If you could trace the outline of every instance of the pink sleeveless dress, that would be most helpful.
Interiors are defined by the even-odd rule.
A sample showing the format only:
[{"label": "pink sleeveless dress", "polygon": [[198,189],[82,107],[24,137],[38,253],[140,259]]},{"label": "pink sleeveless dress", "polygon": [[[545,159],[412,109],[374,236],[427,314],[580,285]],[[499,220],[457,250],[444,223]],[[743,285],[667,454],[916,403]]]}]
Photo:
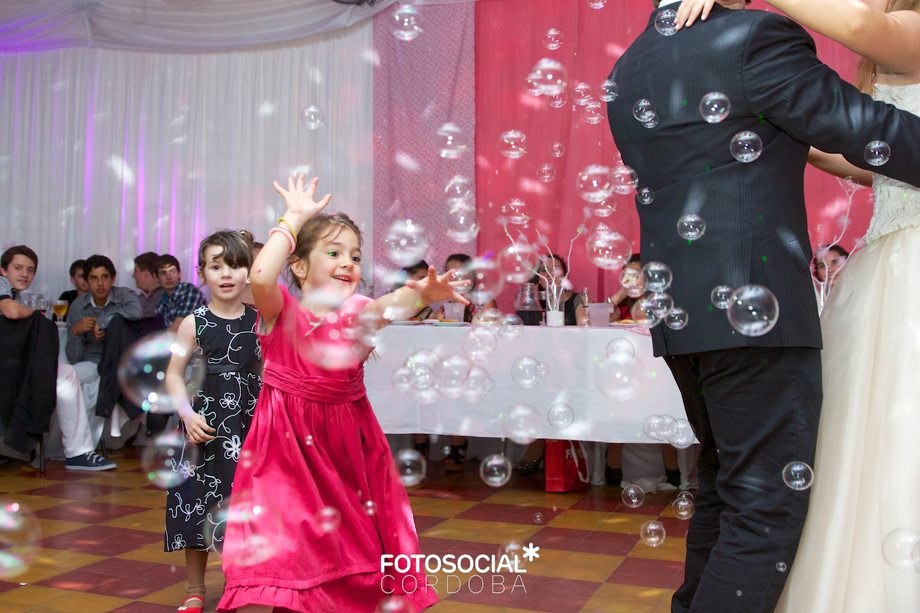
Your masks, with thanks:
[{"label": "pink sleeveless dress", "polygon": [[[270,334],[260,336],[265,364],[263,386],[236,473],[231,501],[231,518],[238,495],[271,501],[254,527],[231,522],[226,526],[223,565],[227,585],[217,611],[229,612],[246,605],[274,605],[275,611],[372,613],[380,600],[391,592],[407,597],[417,612],[439,601],[434,589],[426,589],[424,568],[418,573],[381,572],[381,555],[420,554],[410,502],[396,471],[390,448],[367,399],[363,379],[366,350],[356,355],[347,326],[370,299],[355,294],[339,310],[322,319],[305,310],[283,287],[283,308]],[[245,551],[250,543],[258,543],[252,532],[257,531],[271,556],[260,556],[258,548],[245,556],[229,556],[228,552]],[[336,509],[342,521],[334,531],[317,515],[322,509]]]}]

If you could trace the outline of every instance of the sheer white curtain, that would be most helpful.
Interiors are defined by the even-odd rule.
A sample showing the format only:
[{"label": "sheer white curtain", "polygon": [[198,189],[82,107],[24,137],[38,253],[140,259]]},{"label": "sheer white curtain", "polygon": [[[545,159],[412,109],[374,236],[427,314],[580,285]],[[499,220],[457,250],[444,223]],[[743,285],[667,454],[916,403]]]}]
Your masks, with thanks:
[{"label": "sheer white curtain", "polygon": [[[203,55],[173,55],[81,48],[34,52],[0,52],[0,201],[4,212],[0,226],[1,245],[27,244],[37,252],[41,265],[32,290],[48,295],[67,289],[67,271],[70,261],[97,253],[109,255],[118,270],[117,284],[132,287],[132,258],[143,251],[175,254],[182,264],[184,280],[193,279],[199,240],[217,228],[250,229],[262,242],[285,208],[271,184],[297,172],[320,176],[320,191],[334,193],[330,208],[351,214],[366,232],[364,275],[370,279],[373,248],[373,72],[372,25],[369,21],[270,50]],[[325,125],[313,131],[299,122],[299,111],[311,104],[325,112]]]}]

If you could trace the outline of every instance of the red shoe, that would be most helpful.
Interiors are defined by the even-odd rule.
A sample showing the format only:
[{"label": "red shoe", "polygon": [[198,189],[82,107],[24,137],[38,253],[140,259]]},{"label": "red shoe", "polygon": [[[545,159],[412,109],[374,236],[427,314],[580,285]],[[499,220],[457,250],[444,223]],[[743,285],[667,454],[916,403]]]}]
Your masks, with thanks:
[{"label": "red shoe", "polygon": [[[194,595],[186,598],[181,604],[177,613],[203,613],[205,605],[204,602],[203,597]],[[190,604],[190,601],[194,601],[201,604]]]}]

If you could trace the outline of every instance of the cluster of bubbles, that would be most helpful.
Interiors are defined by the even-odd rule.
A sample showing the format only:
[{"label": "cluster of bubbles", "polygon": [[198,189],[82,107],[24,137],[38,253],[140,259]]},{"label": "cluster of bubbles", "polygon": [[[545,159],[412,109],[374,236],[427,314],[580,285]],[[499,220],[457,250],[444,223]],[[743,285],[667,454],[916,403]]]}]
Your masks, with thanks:
[{"label": "cluster of bubbles", "polygon": [[676,419],[666,415],[650,415],[643,424],[643,431],[646,436],[657,441],[666,441],[676,448],[683,449],[693,444],[695,437],[692,427],[688,420],[681,418]]},{"label": "cluster of bubbles", "polygon": [[549,373],[549,365],[544,362],[540,362],[535,358],[526,355],[520,357],[514,361],[511,372],[512,380],[520,387],[524,389],[531,389],[537,386]]},{"label": "cluster of bubbles", "polygon": [[186,390],[186,400],[196,397],[204,378],[206,368],[199,355],[192,353],[178,343],[176,335],[168,331],[161,331],[146,336],[133,343],[124,353],[119,361],[117,374],[120,387],[127,398],[145,411],[153,413],[174,413],[177,409],[175,402],[180,401],[169,394],[166,387],[166,374],[170,361],[174,358],[188,361],[185,374]]},{"label": "cluster of bubbles", "polygon": [[391,377],[391,381],[396,389],[407,394],[414,400],[423,405],[432,404],[440,398],[455,399],[462,398],[469,402],[478,402],[494,388],[494,381],[482,367],[474,364],[467,357],[455,354],[443,359],[434,352],[426,349],[422,349],[408,357],[402,366],[394,371]]},{"label": "cluster of bubbles", "polygon": [[40,521],[26,503],[10,498],[0,498],[0,579],[8,581],[14,579],[27,572],[40,553],[41,525]]},{"label": "cluster of bubbles", "polygon": [[898,528],[887,534],[884,538],[882,544],[882,550],[883,558],[888,565],[898,571],[905,573],[920,573],[920,532],[907,528]]}]

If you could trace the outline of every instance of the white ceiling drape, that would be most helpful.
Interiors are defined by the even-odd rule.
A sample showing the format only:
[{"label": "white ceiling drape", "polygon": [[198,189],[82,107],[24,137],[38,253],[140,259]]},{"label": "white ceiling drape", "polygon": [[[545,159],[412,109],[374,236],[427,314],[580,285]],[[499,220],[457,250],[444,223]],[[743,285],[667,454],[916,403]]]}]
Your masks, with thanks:
[{"label": "white ceiling drape", "polygon": [[[392,6],[398,0],[377,0],[373,6],[349,6],[326,0],[3,0],[0,4],[0,51],[30,51],[79,46],[113,49],[175,53],[206,53],[230,51],[296,40],[354,25]],[[415,0],[412,4],[444,4],[474,0]]]}]

